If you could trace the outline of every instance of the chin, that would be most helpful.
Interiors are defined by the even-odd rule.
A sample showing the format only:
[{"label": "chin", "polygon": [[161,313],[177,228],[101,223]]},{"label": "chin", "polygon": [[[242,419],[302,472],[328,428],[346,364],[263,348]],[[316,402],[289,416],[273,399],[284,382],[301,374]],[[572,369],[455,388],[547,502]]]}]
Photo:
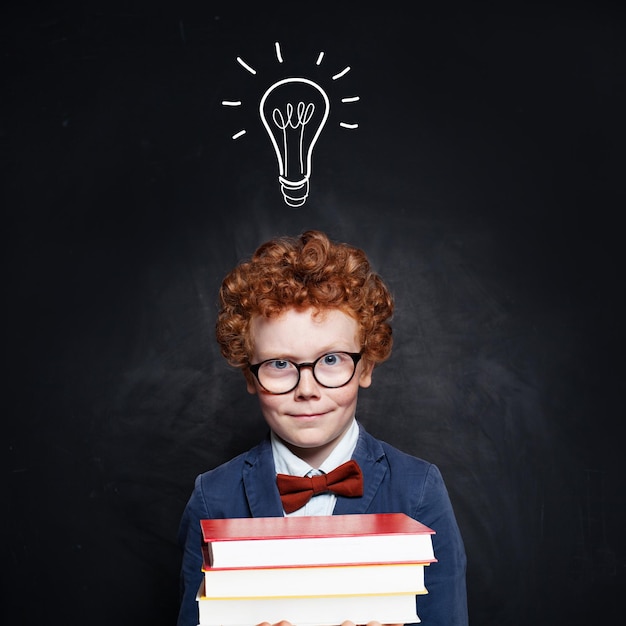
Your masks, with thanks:
[{"label": "chin", "polygon": [[333,440],[323,439],[323,440],[312,438],[308,438],[295,437],[295,438],[286,440],[292,446],[304,449],[311,450],[322,448],[332,443]]}]

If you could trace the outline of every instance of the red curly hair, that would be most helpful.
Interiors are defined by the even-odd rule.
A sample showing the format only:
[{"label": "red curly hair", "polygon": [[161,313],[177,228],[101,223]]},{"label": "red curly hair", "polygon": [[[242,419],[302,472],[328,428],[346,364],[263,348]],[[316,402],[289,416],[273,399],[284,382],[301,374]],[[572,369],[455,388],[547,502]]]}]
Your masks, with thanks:
[{"label": "red curly hair", "polygon": [[216,324],[216,336],[222,354],[231,365],[245,370],[253,350],[250,334],[250,322],[256,316],[271,318],[277,317],[284,311],[292,308],[300,310],[312,307],[318,310],[339,309],[357,320],[364,360],[374,364],[381,363],[390,356],[392,345],[392,330],[388,320],[392,317],[394,305],[391,293],[380,277],[373,271],[365,254],[362,250],[344,243],[333,242],[321,231],[309,230],[297,237],[279,237],[262,244],[250,258],[240,263],[224,278],[219,293],[220,307]]}]

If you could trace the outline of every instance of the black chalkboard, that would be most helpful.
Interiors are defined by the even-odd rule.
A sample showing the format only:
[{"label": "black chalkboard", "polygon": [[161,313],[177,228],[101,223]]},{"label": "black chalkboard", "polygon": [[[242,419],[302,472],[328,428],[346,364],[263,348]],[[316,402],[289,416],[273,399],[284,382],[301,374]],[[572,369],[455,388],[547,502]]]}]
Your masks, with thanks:
[{"label": "black chalkboard", "polygon": [[[213,337],[217,289],[226,270],[270,236],[317,228],[364,248],[395,294],[394,351],[362,396],[357,415],[371,433],[439,465],[448,485],[468,552],[469,615],[474,626],[617,624],[625,582],[625,502],[623,458],[624,314],[623,250],[626,26],[624,10],[609,3],[503,4],[442,3],[433,8],[390,3],[371,8],[306,5],[305,19],[292,6],[224,9],[198,2],[168,7],[46,4],[3,8],[2,201],[4,216],[8,489],[4,606],[8,624],[172,625],[177,612],[179,555],[176,526],[196,475],[248,448],[266,432],[253,399],[219,354]],[[348,66],[351,72],[327,85],[333,99],[359,95],[359,101],[334,105],[314,155],[309,197],[298,209],[285,204],[277,180],[276,161],[254,105],[267,77],[304,71],[326,79]],[[238,55],[258,71],[254,76],[235,61]],[[223,107],[224,99],[241,99],[243,107]],[[282,45],[283,65],[277,65],[275,43]]]}]

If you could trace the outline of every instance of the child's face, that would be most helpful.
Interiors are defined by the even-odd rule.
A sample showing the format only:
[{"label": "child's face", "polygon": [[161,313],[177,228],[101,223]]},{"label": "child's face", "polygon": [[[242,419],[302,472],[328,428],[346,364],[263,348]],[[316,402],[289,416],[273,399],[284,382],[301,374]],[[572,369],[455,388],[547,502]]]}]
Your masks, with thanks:
[{"label": "child's face", "polygon": [[[280,395],[266,393],[253,376],[249,377],[247,388],[250,393],[258,394],[261,410],[268,425],[284,442],[290,450],[314,467],[318,467],[330,453],[350,425],[355,414],[359,387],[368,387],[371,383],[372,367],[360,361],[353,377],[348,384],[339,388],[325,388],[314,379],[311,368],[302,368],[299,383],[293,391]],[[253,364],[272,358],[291,360],[296,363],[311,362],[329,352],[358,352],[362,349],[358,341],[358,326],[356,320],[339,310],[330,310],[320,317],[313,317],[313,309],[304,311],[288,310],[276,319],[256,318],[252,320],[251,329],[254,351],[251,360]]]}]

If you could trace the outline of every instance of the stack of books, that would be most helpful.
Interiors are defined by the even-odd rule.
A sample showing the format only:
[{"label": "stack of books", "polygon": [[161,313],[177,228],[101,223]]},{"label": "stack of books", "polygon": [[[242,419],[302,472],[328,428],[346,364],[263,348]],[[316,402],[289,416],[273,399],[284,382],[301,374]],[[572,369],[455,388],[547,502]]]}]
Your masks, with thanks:
[{"label": "stack of books", "polygon": [[199,626],[234,626],[286,620],[299,626],[337,625],[348,619],[358,624],[376,620],[383,624],[419,622],[416,596],[427,593],[424,581],[424,568],[436,560],[432,542],[433,530],[403,513],[353,515],[221,519],[201,520],[203,543],[203,580],[198,592]]}]

